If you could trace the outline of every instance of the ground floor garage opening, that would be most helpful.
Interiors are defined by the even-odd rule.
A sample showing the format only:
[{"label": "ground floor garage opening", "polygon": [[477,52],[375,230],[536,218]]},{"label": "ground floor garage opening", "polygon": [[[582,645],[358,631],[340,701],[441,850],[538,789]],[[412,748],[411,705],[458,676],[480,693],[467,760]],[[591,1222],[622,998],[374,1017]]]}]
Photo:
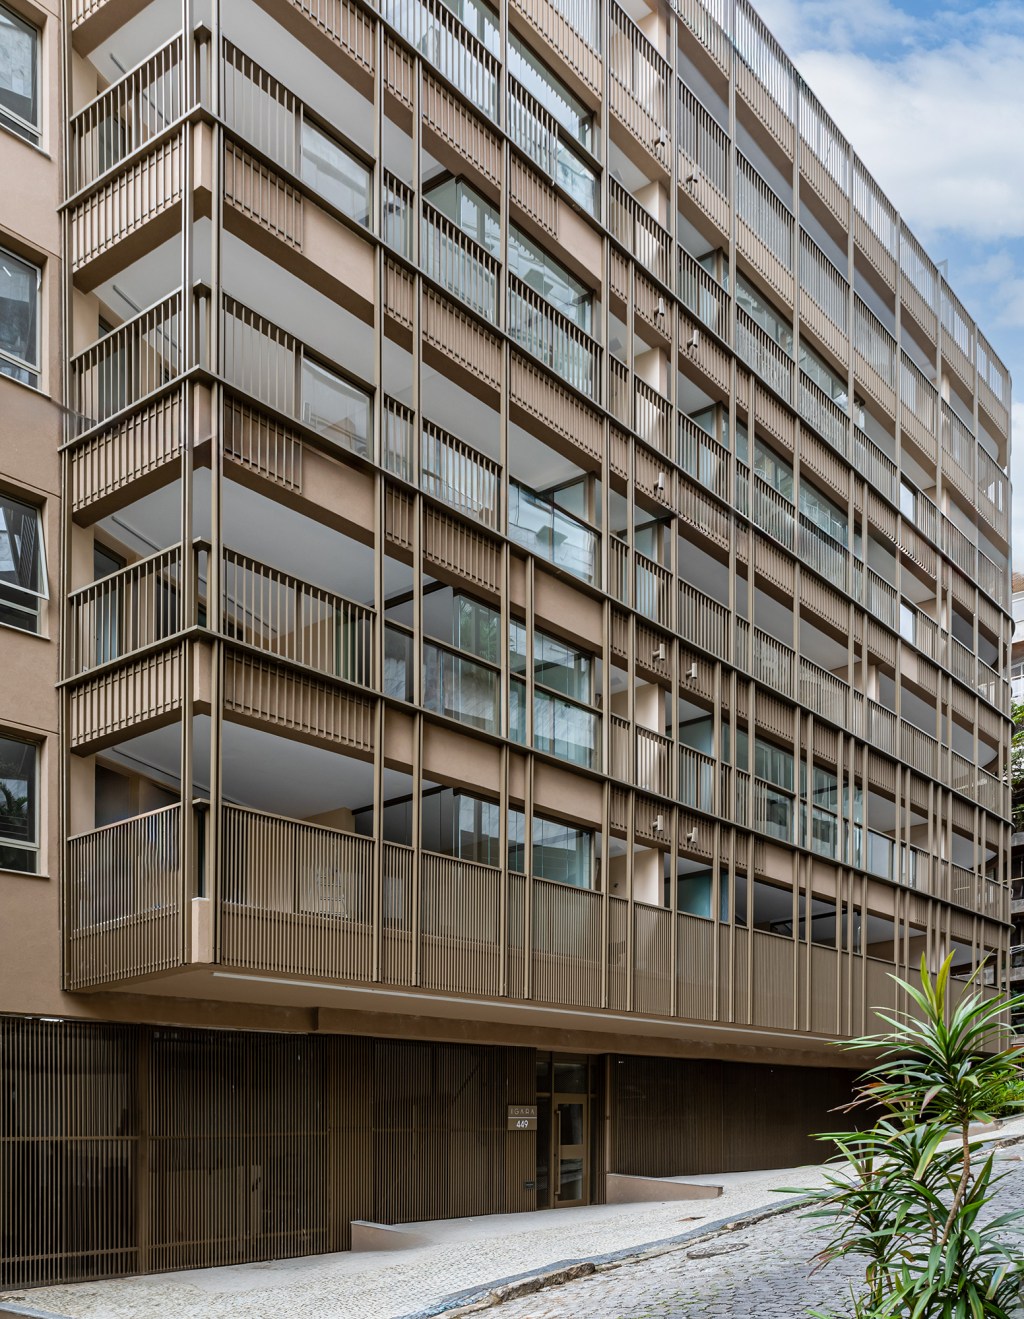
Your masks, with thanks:
[{"label": "ground floor garage opening", "polygon": [[608,1172],[652,1177],[782,1166],[822,1156],[807,1134],[838,1125],[828,1110],[848,1096],[850,1072],[588,1053],[561,1053],[522,1047],[319,1034],[190,1029],[0,1017],[0,1288],[306,1255],[350,1249],[352,1220],[392,1224],[601,1203]]}]

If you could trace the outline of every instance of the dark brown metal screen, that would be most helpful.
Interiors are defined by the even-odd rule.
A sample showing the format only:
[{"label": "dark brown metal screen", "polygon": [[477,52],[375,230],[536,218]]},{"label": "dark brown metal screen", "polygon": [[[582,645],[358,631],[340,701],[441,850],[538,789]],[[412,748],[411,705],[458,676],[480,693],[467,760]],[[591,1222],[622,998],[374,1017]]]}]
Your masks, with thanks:
[{"label": "dark brown metal screen", "polygon": [[848,1128],[850,1118],[831,1110],[850,1099],[854,1072],[844,1070],[634,1057],[611,1059],[611,1107],[613,1135],[611,1171],[644,1176],[664,1176],[788,1167],[826,1158],[822,1145],[810,1138],[810,1134]]},{"label": "dark brown metal screen", "polygon": [[341,1037],[158,1029],[0,1018],[0,1063],[4,1086],[0,1127],[0,1287],[154,1270],[215,1265],[348,1248],[352,1218],[392,1222],[534,1208],[535,1135],[506,1132],[506,1105],[534,1102],[534,1051]]}]

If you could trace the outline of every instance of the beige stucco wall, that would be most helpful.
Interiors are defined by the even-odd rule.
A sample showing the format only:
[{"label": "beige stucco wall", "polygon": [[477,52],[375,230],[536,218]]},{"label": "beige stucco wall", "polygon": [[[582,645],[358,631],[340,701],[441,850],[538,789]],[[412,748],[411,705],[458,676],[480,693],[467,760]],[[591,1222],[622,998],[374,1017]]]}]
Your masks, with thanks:
[{"label": "beige stucco wall", "polygon": [[0,731],[39,744],[39,874],[30,876],[0,869],[0,992],[6,1012],[52,1012],[60,999],[58,807],[60,759],[56,742],[60,563],[59,446],[61,442],[61,318],[60,135],[59,95],[61,6],[46,0],[38,4],[9,0],[11,7],[42,30],[40,93],[42,139],[39,148],[0,128],[0,246],[41,268],[39,315],[41,380],[38,390],[0,375],[0,490],[41,509],[49,598],[41,608],[39,636],[0,626]]}]

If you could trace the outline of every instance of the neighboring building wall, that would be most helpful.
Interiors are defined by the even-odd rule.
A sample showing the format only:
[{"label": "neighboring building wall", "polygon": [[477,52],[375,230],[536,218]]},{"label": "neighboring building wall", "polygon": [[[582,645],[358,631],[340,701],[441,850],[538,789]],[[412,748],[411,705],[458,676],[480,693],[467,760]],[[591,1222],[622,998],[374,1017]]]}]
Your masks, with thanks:
[{"label": "neighboring building wall", "polygon": [[62,607],[60,450],[64,383],[61,176],[65,112],[60,94],[64,20],[59,3],[2,0],[0,18],[6,36],[0,104],[0,297],[3,307],[0,335],[0,784],[0,1005],[7,1011],[49,1011],[61,1000],[60,894],[61,842],[58,829],[62,755],[58,741],[58,642]]}]

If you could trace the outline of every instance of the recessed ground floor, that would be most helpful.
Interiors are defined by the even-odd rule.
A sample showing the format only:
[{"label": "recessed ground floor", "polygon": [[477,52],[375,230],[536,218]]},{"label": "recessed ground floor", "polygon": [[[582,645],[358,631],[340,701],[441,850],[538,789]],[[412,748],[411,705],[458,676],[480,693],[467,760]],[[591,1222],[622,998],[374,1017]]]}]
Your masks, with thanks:
[{"label": "recessed ground floor", "polygon": [[587,1052],[569,1053],[529,1047],[316,1033],[192,1029],[14,1017],[0,1017],[4,1105],[0,1109],[0,1286],[9,1287],[307,1255],[350,1248],[353,1219],[388,1224],[603,1203],[609,1172],[658,1177],[789,1166],[821,1159],[821,1148],[808,1134],[837,1127],[835,1107],[849,1097],[851,1073],[845,1069]]}]

